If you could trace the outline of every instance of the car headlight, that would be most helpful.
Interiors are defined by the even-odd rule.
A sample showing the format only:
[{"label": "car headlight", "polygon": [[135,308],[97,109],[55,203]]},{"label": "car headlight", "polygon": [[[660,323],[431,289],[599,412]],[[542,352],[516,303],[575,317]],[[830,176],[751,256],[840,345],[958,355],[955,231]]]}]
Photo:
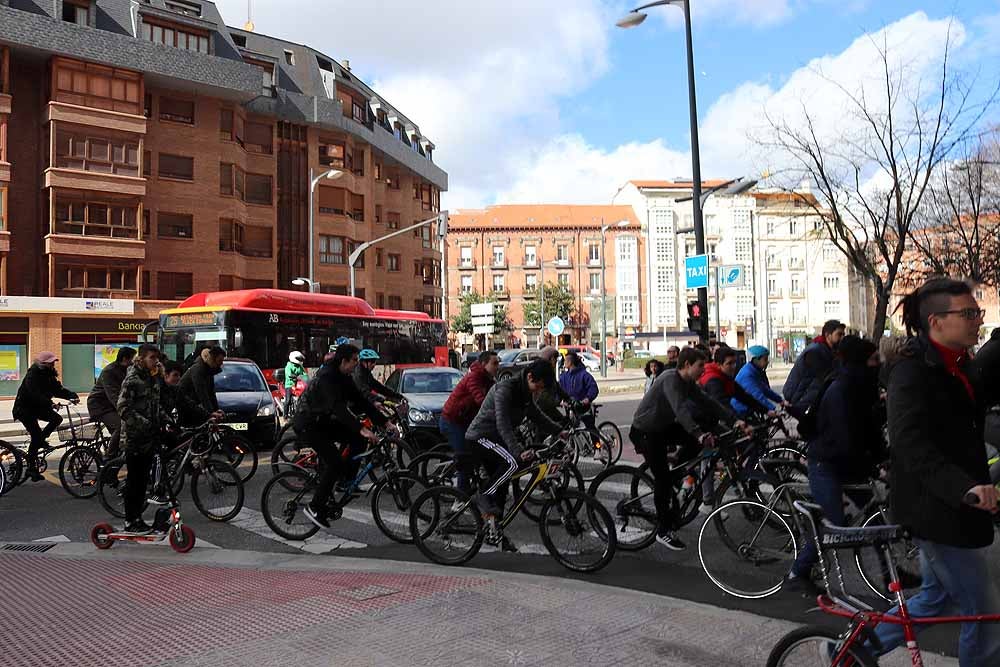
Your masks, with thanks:
[{"label": "car headlight", "polygon": [[416,424],[433,422],[435,419],[434,414],[428,411],[415,408],[411,408],[408,413],[409,420]]},{"label": "car headlight", "polygon": [[275,409],[273,403],[271,404],[262,406],[258,409],[256,417],[269,417],[275,415]]}]

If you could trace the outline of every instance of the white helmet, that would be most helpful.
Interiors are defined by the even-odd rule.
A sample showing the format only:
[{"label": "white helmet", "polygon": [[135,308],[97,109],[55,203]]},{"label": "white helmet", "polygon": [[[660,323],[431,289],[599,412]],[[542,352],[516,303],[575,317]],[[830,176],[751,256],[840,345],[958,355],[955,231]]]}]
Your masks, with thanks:
[{"label": "white helmet", "polygon": [[293,351],[289,356],[289,361],[296,364],[301,365],[305,364],[305,357],[302,353],[298,351]]}]

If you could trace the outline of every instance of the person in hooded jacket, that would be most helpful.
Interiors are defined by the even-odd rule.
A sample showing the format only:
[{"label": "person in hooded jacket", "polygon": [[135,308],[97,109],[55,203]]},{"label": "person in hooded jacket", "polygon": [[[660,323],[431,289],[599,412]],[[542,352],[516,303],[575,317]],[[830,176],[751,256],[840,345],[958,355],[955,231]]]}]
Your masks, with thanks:
[{"label": "person in hooded jacket", "polygon": [[465,493],[471,493],[469,480],[474,471],[475,461],[474,453],[466,445],[466,432],[478,413],[489,391],[495,383],[495,378],[499,370],[499,358],[496,352],[488,350],[481,353],[477,361],[472,364],[467,374],[460,380],[445,403],[439,423],[440,432],[447,438],[455,456],[457,471],[457,487]]},{"label": "person in hooded jacket", "polygon": [[[736,384],[752,397],[768,412],[776,411],[778,407],[788,407],[787,403],[781,395],[772,390],[766,373],[769,363],[769,351],[767,347],[759,346],[751,346],[748,350],[749,361],[739,371],[736,376]],[[734,396],[731,400],[731,406],[738,415],[743,417],[750,413],[752,408]]]},{"label": "person in hooded jacket", "polygon": [[219,412],[220,408],[215,390],[214,379],[221,371],[227,353],[223,348],[216,346],[201,350],[200,355],[188,369],[182,377],[178,389],[210,413]]},{"label": "person in hooded jacket", "polygon": [[836,350],[846,331],[845,325],[837,320],[830,320],[823,324],[822,334],[806,347],[796,360],[783,387],[783,394],[786,400],[790,404],[789,411],[796,416],[802,415],[810,408],[822,389],[823,385],[834,369],[836,358]]},{"label": "person in hooded jacket", "polygon": [[[879,356],[876,344],[855,336],[845,336],[838,348],[839,364],[819,403],[816,434],[808,443],[807,455],[809,485],[814,501],[822,507],[825,518],[835,525],[845,525],[843,485],[863,483],[877,474],[877,466],[887,458],[877,406],[879,399]],[[811,571],[818,558],[814,543],[810,539],[799,554],[785,583],[788,589],[818,595],[823,591],[811,580]],[[851,498],[859,507],[868,501],[867,497]]]},{"label": "person in hooded jacket", "polygon": [[[34,482],[44,479],[38,469],[37,458],[39,449],[45,448],[48,438],[62,422],[62,416],[53,410],[52,403],[54,397],[76,402],[80,401],[78,395],[63,386],[59,380],[55,365],[59,358],[54,353],[45,351],[38,354],[35,362],[28,370],[18,390],[13,407],[13,418],[21,423],[30,435],[30,442],[27,454],[28,475]],[[39,421],[47,423],[43,429],[39,425]]]},{"label": "person in hooded jacket", "polygon": [[748,392],[735,379],[737,374],[738,354],[735,350],[727,346],[719,346],[715,352],[713,363],[706,364],[704,372],[698,382],[707,395],[717,401],[727,409],[732,409],[731,402],[737,400],[748,407],[750,411],[760,415],[772,415],[773,411],[768,409]]}]

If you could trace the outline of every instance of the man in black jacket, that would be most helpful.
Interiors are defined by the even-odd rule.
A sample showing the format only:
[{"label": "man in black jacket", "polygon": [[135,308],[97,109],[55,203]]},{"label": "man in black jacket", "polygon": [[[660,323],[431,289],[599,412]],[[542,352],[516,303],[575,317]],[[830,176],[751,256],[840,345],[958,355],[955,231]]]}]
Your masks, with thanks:
[{"label": "man in black jacket", "polygon": [[[912,617],[927,617],[957,611],[964,615],[998,613],[1000,606],[988,569],[986,549],[993,541],[994,531],[990,514],[997,511],[998,491],[990,482],[984,448],[983,431],[985,408],[996,399],[996,378],[989,385],[970,362],[967,350],[977,342],[984,315],[966,282],[936,278],[906,297],[901,305],[908,332],[914,336],[889,376],[888,417],[892,461],[891,502],[895,519],[910,530],[921,549],[922,589],[906,603]],[[995,623],[962,624],[958,654],[962,667],[1000,665],[1000,630]],[[881,623],[875,630],[886,652],[904,643],[902,626]]]},{"label": "man in black jacket", "polygon": [[796,416],[803,414],[815,401],[825,381],[834,369],[836,359],[835,352],[846,331],[845,325],[837,320],[829,320],[823,326],[821,336],[817,337],[798,357],[783,387],[783,395],[790,405],[789,412]]},{"label": "man in black jacket", "polygon": [[115,362],[111,363],[103,369],[98,378],[87,399],[87,407],[90,420],[102,423],[110,434],[108,458],[115,458],[119,455],[121,424],[121,420],[117,412],[117,403],[122,384],[128,369],[136,355],[136,349],[129,347],[123,347],[118,350]]},{"label": "man in black jacket", "polygon": [[211,413],[219,412],[219,405],[214,386],[214,377],[221,372],[224,361],[226,357],[226,351],[222,348],[217,346],[202,350],[199,357],[184,374],[179,385],[179,390],[189,398]]},{"label": "man in black jacket", "polygon": [[[34,364],[29,368],[19,389],[13,406],[13,418],[22,423],[31,437],[27,455],[28,473],[33,482],[44,479],[38,470],[37,461],[38,450],[46,446],[47,439],[62,421],[62,417],[52,409],[52,398],[58,398],[78,402],[79,398],[77,394],[67,389],[60,383],[55,367],[58,357],[52,352],[45,351],[39,353]],[[44,429],[39,426],[39,421],[46,422]]]},{"label": "man in black jacket", "polygon": [[352,455],[360,454],[368,442],[377,442],[377,436],[364,426],[352,409],[367,415],[376,426],[384,427],[388,422],[377,408],[361,393],[355,384],[352,375],[359,362],[359,349],[353,345],[344,344],[338,346],[332,358],[323,364],[300,398],[299,407],[294,418],[294,427],[300,441],[316,451],[323,465],[313,498],[304,513],[315,525],[328,529],[330,525],[328,516],[330,495],[337,480],[342,476],[347,464],[336,445],[335,440],[347,447]]}]

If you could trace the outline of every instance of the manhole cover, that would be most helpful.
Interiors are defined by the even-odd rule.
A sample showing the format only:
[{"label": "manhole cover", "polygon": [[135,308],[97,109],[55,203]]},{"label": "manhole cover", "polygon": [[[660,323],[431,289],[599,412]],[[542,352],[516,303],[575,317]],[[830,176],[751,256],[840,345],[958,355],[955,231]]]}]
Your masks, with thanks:
[{"label": "manhole cover", "polygon": [[56,546],[54,543],[7,543],[0,546],[0,551],[34,552],[43,553]]},{"label": "manhole cover", "polygon": [[400,592],[400,589],[395,589],[377,585],[371,585],[344,590],[336,593],[338,595],[360,601],[363,601],[395,594]]}]

